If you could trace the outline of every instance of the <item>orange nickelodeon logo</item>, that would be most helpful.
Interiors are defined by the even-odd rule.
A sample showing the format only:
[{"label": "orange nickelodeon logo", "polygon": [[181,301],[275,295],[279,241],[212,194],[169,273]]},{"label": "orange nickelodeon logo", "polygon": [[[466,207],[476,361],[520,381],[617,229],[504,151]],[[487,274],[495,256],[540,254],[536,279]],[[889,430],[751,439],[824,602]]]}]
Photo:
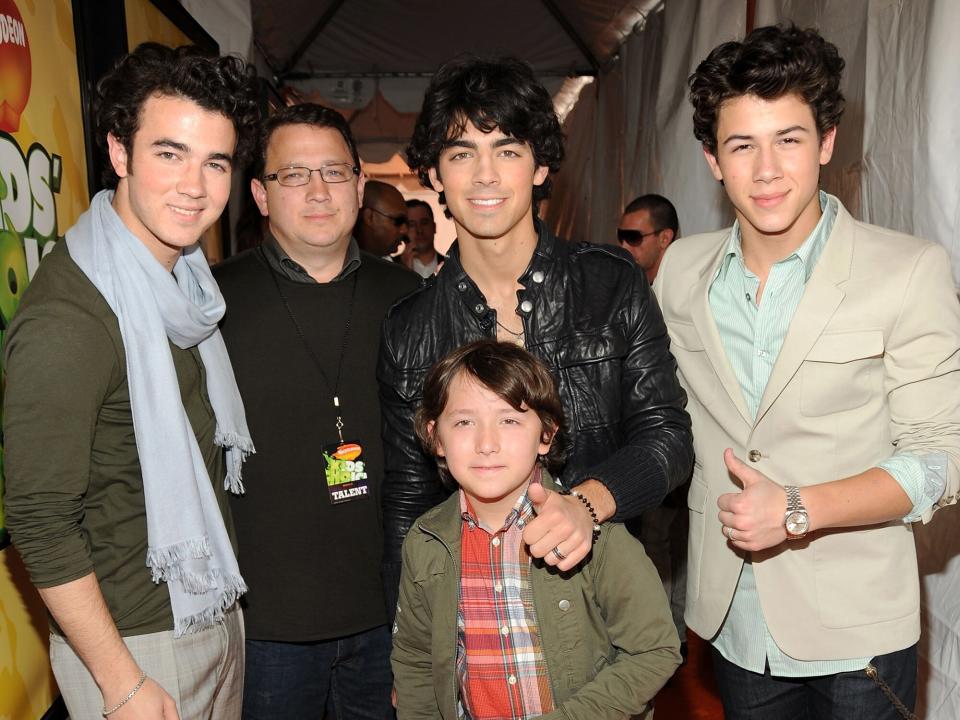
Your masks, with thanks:
[{"label": "orange nickelodeon logo", "polygon": [[339,446],[333,454],[333,457],[339,460],[343,460],[348,461],[356,459],[361,454],[362,450],[360,445],[353,443],[344,443],[343,445]]},{"label": "orange nickelodeon logo", "polygon": [[26,106],[30,91],[32,71],[29,42],[20,12],[13,0],[0,0],[0,130],[13,133],[19,129],[21,114]]}]

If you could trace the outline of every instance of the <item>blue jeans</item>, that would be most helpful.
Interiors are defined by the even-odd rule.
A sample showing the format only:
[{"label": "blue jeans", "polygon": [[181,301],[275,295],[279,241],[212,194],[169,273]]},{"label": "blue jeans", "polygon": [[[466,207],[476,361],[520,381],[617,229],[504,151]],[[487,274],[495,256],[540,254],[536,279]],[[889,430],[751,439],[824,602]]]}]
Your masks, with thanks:
[{"label": "blue jeans", "polygon": [[243,714],[244,720],[309,720],[392,720],[394,716],[391,700],[392,676],[389,659],[392,639],[388,627],[384,625],[356,634],[328,641],[296,643],[247,640]]},{"label": "blue jeans", "polygon": [[[845,672],[832,675],[797,678],[772,677],[768,669],[762,675],[741,668],[730,662],[714,649],[712,655],[715,674],[726,720],[903,720],[904,716],[870,676],[865,671]],[[914,711],[917,689],[917,649],[916,644],[906,649],[873,658],[871,663],[877,670],[878,679],[883,681],[910,712]]]}]

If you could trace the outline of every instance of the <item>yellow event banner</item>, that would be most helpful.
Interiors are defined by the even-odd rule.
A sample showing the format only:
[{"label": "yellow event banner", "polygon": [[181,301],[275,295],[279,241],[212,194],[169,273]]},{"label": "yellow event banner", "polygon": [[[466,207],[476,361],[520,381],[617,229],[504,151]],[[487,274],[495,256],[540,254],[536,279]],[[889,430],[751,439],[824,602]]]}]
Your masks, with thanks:
[{"label": "yellow event banner", "polygon": [[[71,0],[0,0],[0,340],[42,258],[78,217],[89,203],[76,43]],[[58,694],[48,665],[46,615],[12,547],[0,551],[0,720],[27,720],[41,717]],[[0,545],[5,541],[3,514],[0,504]]]}]

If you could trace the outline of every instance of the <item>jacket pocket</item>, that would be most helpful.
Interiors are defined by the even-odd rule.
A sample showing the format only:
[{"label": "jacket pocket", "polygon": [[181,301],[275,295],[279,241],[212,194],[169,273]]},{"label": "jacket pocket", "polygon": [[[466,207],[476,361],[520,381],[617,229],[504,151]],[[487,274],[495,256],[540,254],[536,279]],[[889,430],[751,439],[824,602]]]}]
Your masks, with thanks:
[{"label": "jacket pocket", "polygon": [[627,345],[622,324],[601,327],[589,333],[585,332],[565,337],[559,342],[556,356],[561,395],[567,394],[575,410],[577,429],[586,430],[604,427],[618,422],[620,415],[622,362],[627,353]]},{"label": "jacket pocket", "polygon": [[815,417],[855,409],[864,405],[882,389],[882,357],[884,349],[884,338],[881,330],[823,334],[808,353],[801,368],[800,410],[803,415]]},{"label": "jacket pocket", "polygon": [[703,342],[694,325],[682,322],[672,322],[669,328],[669,333],[672,345],[671,349],[678,348],[693,352],[702,352],[705,350]]}]

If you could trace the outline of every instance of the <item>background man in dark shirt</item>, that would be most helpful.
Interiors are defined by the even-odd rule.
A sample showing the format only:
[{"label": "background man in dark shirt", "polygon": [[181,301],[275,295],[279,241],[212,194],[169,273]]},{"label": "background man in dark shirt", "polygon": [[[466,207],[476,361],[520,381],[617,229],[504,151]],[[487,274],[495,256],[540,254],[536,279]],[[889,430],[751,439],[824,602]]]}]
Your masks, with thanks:
[{"label": "background man in dark shirt", "polygon": [[676,210],[671,202],[665,197],[655,194],[647,194],[635,198],[625,208],[617,230],[617,239],[621,246],[628,251],[640,267],[644,269],[649,283],[653,283],[660,265],[661,260],[666,250],[679,234],[679,223]]},{"label": "background man in dark shirt", "polygon": [[243,705],[246,718],[306,718],[323,716],[379,719],[391,717],[390,641],[380,574],[382,539],[379,505],[383,467],[375,363],[381,321],[388,307],[419,284],[412,272],[360,250],[351,234],[366,188],[354,142],[345,120],[335,110],[308,104],[284,108],[267,120],[262,136],[260,166],[250,187],[259,208],[270,224],[265,244],[225,262],[215,271],[229,306],[222,328],[259,450],[246,467],[247,493],[233,504],[242,566],[250,588],[246,604],[248,661]]},{"label": "background man in dark shirt", "polygon": [[354,235],[361,249],[379,257],[388,258],[396,252],[405,233],[407,225],[407,210],[405,201],[400,191],[390,184],[370,179],[365,186],[362,204],[356,220]]}]

